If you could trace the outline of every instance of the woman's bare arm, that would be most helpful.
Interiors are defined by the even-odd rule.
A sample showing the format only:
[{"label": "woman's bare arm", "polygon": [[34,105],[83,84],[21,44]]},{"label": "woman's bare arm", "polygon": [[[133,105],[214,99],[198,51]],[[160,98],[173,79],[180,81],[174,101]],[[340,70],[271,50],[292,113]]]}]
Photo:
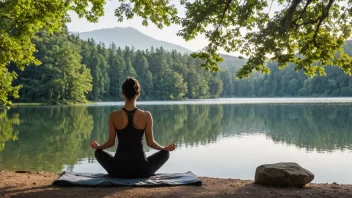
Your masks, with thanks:
[{"label": "woman's bare arm", "polygon": [[145,112],[147,117],[146,129],[145,130],[146,141],[148,146],[157,150],[165,150],[165,147],[161,146],[156,142],[155,141],[153,135],[153,121],[152,116],[150,112]]},{"label": "woman's bare arm", "polygon": [[113,112],[110,113],[108,124],[109,126],[109,137],[108,139],[104,144],[97,146],[97,149],[106,149],[114,146],[115,145],[116,135],[116,131],[113,121]]}]

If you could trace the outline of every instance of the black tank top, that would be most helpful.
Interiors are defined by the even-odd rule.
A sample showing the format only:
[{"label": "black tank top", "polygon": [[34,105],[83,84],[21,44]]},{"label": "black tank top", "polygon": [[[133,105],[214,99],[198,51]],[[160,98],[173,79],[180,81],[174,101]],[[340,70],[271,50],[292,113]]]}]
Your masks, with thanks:
[{"label": "black tank top", "polygon": [[116,172],[113,174],[118,177],[128,178],[132,178],[149,177],[149,171],[148,162],[144,150],[142,141],[144,133],[144,129],[136,129],[133,122],[133,118],[135,111],[136,113],[137,108],[131,111],[129,111],[124,108],[121,109],[127,114],[128,120],[128,124],[124,129],[120,130],[116,130],[118,140],[118,144],[114,159],[115,162]]},{"label": "black tank top", "polygon": [[129,152],[134,151],[139,152],[137,151],[144,152],[143,147],[142,139],[144,134],[144,130],[136,129],[133,123],[133,118],[135,111],[136,113],[137,108],[131,111],[129,111],[124,108],[123,109],[128,117],[128,122],[127,126],[123,129],[121,130],[117,130],[118,145],[117,149],[121,151],[127,151]]}]

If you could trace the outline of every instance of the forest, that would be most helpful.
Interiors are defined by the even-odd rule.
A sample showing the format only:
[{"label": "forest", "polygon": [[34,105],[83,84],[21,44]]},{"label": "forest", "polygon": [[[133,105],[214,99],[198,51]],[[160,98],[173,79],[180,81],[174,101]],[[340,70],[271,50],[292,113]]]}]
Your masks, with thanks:
[{"label": "forest", "polygon": [[[14,82],[15,87],[20,84],[19,99],[11,98],[16,102],[41,102],[53,104],[59,103],[97,101],[114,101],[122,99],[121,86],[125,77],[136,77],[141,85],[141,100],[174,100],[228,97],[301,97],[352,96],[352,77],[348,76],[339,67],[326,67],[327,76],[316,76],[312,78],[306,76],[303,71],[294,71],[295,65],[290,65],[284,69],[280,70],[277,64],[272,62],[266,63],[272,72],[267,75],[255,73],[248,79],[236,79],[236,72],[246,61],[233,62],[234,58],[230,59],[225,58],[224,62],[220,64],[221,72],[208,72],[201,68],[202,60],[196,59],[187,54],[182,54],[175,51],[167,51],[162,48],[151,48],[147,50],[136,50],[132,47],[120,48],[113,44],[107,47],[102,43],[97,43],[93,39],[81,40],[78,35],[71,34],[66,30],[61,33],[52,35],[45,31],[41,31],[31,40],[36,46],[37,51],[34,56],[42,62],[39,66],[29,65],[22,71],[12,62],[8,70],[18,72],[18,77]],[[346,53],[352,56],[352,41],[346,41],[344,47]]]}]

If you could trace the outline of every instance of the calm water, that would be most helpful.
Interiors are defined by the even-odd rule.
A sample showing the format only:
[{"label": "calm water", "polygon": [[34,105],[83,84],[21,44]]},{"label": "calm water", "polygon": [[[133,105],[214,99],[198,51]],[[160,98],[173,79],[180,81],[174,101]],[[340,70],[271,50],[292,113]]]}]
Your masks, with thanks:
[{"label": "calm water", "polygon": [[[329,182],[352,183],[352,98],[276,99],[245,99],[196,100],[177,102],[146,102],[140,103],[139,108],[147,110],[153,114],[155,139],[161,144],[176,143],[178,147],[176,151],[172,153],[170,159],[159,172],[182,172],[191,171],[200,176],[228,178],[253,179],[256,167],[266,163],[289,162],[293,161],[312,171],[315,175],[315,183]],[[109,112],[121,108],[122,103],[100,103],[93,105],[68,106],[52,107],[14,107],[6,112],[0,112],[0,170],[25,170],[59,172],[65,170],[80,172],[105,172],[93,158],[93,151],[89,146],[90,140],[95,139],[101,144],[107,139],[108,135],[107,123]],[[147,155],[156,152],[145,147]],[[109,151],[115,151],[116,146]]]}]

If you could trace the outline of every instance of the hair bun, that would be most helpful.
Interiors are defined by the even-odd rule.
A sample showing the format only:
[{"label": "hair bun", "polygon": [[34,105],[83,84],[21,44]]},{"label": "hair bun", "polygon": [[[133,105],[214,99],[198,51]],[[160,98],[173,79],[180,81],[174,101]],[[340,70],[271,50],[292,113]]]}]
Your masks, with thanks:
[{"label": "hair bun", "polygon": [[140,90],[138,81],[136,79],[132,78],[126,78],[122,86],[122,89],[123,93],[127,99],[131,100]]}]

